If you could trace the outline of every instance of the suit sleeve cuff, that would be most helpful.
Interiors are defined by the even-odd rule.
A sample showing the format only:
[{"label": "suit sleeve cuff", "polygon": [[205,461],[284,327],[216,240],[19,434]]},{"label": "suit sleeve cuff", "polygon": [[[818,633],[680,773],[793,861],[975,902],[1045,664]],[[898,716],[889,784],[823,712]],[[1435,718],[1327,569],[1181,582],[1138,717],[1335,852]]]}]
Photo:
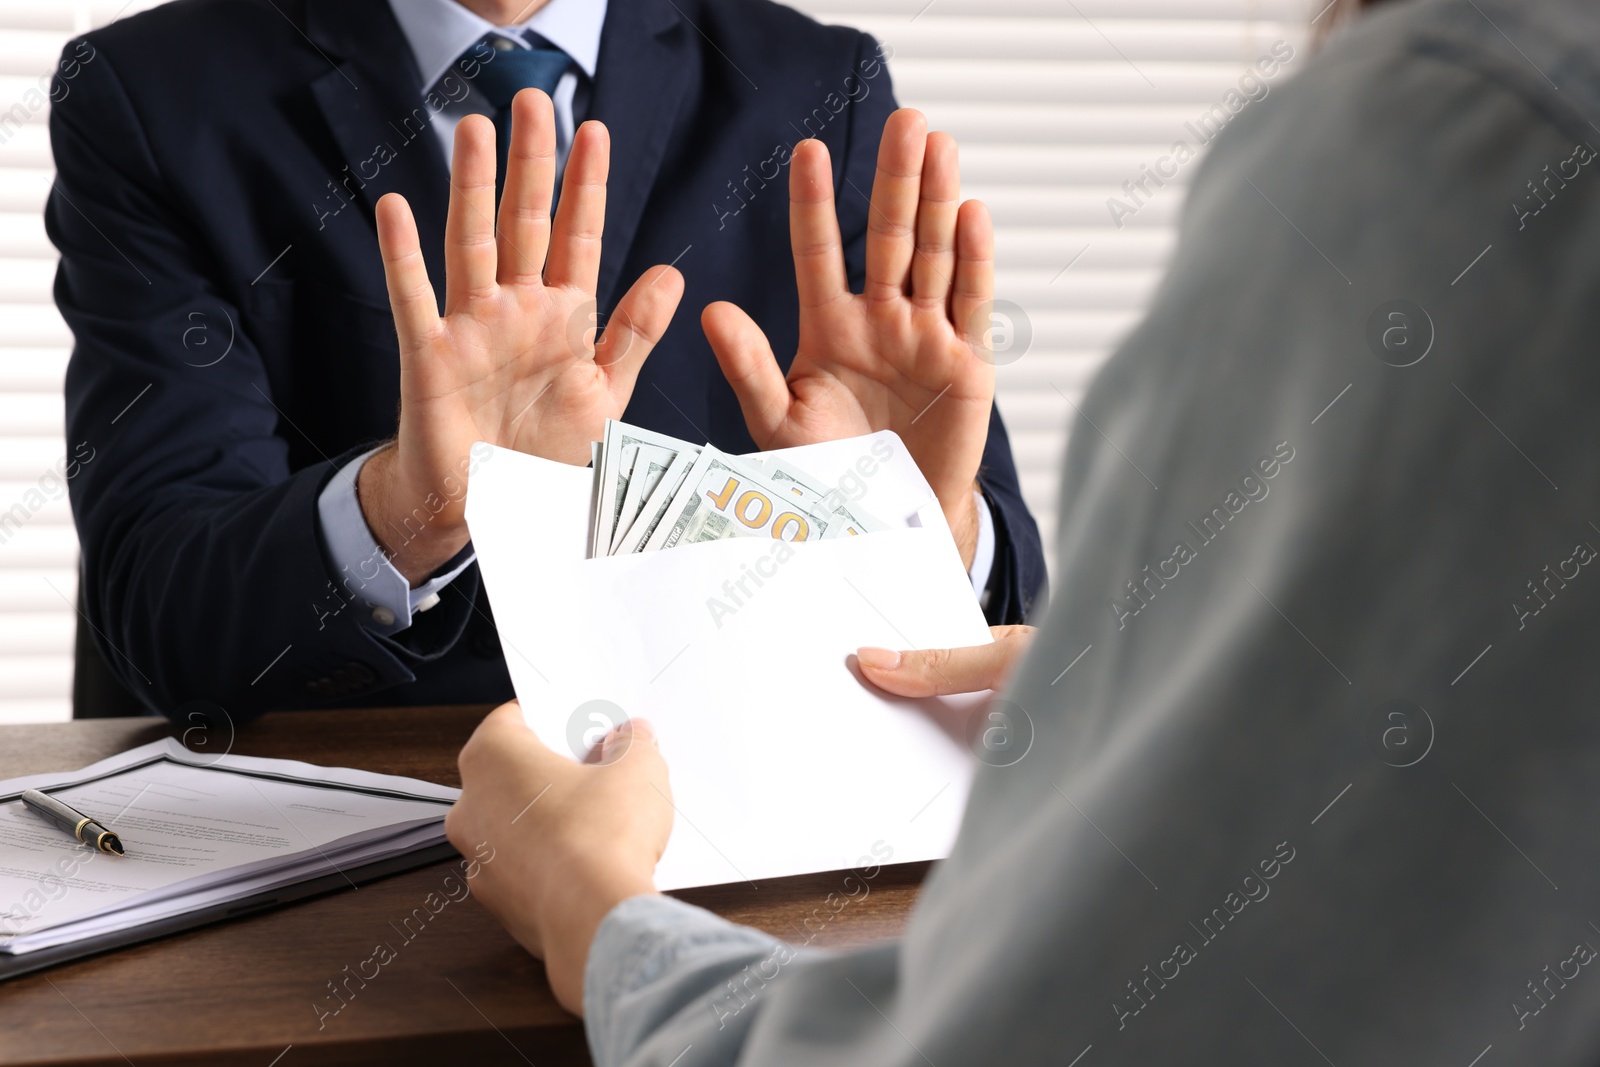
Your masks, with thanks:
[{"label": "suit sleeve cuff", "polygon": [[414,589],[388,559],[369,530],[356,493],[356,480],[365,462],[384,446],[379,445],[353,459],[334,474],[318,497],[318,518],[332,569],[339,575],[340,581],[360,606],[358,617],[365,629],[387,637],[410,628],[415,613],[428,610],[439,602],[439,592],[471,564],[476,554],[469,549],[453,558],[448,568]]}]

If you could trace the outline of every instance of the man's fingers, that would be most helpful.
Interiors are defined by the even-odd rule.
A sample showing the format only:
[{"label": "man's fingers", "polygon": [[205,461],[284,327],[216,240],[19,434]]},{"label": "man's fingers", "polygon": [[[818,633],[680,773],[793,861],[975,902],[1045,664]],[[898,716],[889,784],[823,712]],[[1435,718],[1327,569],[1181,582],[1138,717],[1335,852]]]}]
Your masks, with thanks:
[{"label": "man's fingers", "polygon": [[986,345],[993,305],[994,277],[994,245],[993,224],[987,208],[982,202],[974,200],[961,204],[956,225],[956,263],[951,300],[951,317],[953,326],[971,345]]},{"label": "man's fingers", "polygon": [[829,303],[849,293],[835,203],[830,161],[827,149],[820,141],[808,140],[797,145],[792,157],[790,181],[790,219],[791,241],[802,311]]},{"label": "man's fingers", "polygon": [[407,203],[399,194],[389,193],[381,198],[376,207],[376,222],[381,256],[401,353],[406,354],[434,335],[440,324],[435,295],[429,280],[414,219]]},{"label": "man's fingers", "polygon": [[512,138],[499,210],[497,280],[502,284],[534,282],[541,277],[549,244],[551,226],[550,209],[556,169],[555,117],[549,97],[537,89],[524,89],[512,101]]},{"label": "man's fingers", "polygon": [[674,267],[661,265],[644,273],[625,295],[605,325],[601,338],[595,345],[595,363],[607,376],[613,395],[621,406],[626,406],[644,360],[665,332],[681,299],[684,287],[683,276]]},{"label": "man's fingers", "polygon": [[584,122],[575,135],[562,181],[562,196],[554,222],[554,230],[545,273],[546,284],[578,288],[592,295],[596,289],[600,264],[606,205],[606,185],[609,169],[609,133],[599,121]]},{"label": "man's fingers", "polygon": [[742,309],[729,302],[718,302],[708,306],[702,314],[702,326],[724,375],[734,390],[753,440],[763,448],[786,419],[790,402],[790,394],[786,380],[763,331]]},{"label": "man's fingers", "polygon": [[886,649],[864,648],[857,653],[864,675],[875,685],[891,693],[909,697],[921,697],[976,692],[994,688],[1008,661],[998,644],[960,648],[894,652]]},{"label": "man's fingers", "polygon": [[874,685],[888,692],[909,697],[960,694],[1000,688],[1031,642],[1035,628],[1027,626],[1007,626],[990,629],[995,638],[992,644],[950,649],[918,650],[899,652],[878,648],[862,648],[856,654],[863,673]]},{"label": "man's fingers", "polygon": [[456,128],[445,242],[446,282],[446,308],[447,314],[474,298],[481,298],[495,291],[497,254],[494,229],[496,156],[494,128],[490,120],[481,116],[466,116]]},{"label": "man's fingers", "polygon": [[952,286],[956,260],[956,234],[960,187],[958,152],[955,140],[947,133],[934,133],[927,137],[916,220],[916,250],[911,267],[913,296],[921,303],[934,305],[943,312]]},{"label": "man's fingers", "polygon": [[866,248],[866,295],[875,301],[901,298],[906,292],[908,272],[914,253],[920,188],[927,145],[926,119],[915,109],[900,109],[889,118],[881,138],[869,212]]}]

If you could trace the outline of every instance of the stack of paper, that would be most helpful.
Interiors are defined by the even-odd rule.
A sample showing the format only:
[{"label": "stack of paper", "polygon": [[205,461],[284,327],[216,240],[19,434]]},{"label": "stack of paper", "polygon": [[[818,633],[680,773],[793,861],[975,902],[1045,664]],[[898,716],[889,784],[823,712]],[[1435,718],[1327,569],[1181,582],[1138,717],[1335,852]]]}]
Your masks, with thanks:
[{"label": "stack of paper", "polygon": [[[514,684],[528,722],[545,743],[578,759],[619,719],[642,716],[653,722],[672,775],[675,828],[656,880],[665,889],[849,868],[868,856],[911,862],[944,856],[955,836],[970,775],[971,755],[932,724],[961,714],[987,694],[936,702],[955,706],[935,709],[885,695],[861,679],[853,659],[857,647],[926,648],[988,643],[989,631],[937,500],[899,438],[891,432],[744,457],[694,488],[695,506],[721,512],[753,488],[772,508],[751,497],[726,529],[745,531],[654,551],[609,553],[622,526],[638,527],[650,508],[630,512],[630,501],[656,499],[667,485],[681,509],[691,500],[671,485],[654,448],[682,452],[694,447],[670,439],[635,437],[633,458],[623,458],[628,428],[617,426],[593,471],[494,448],[469,482],[467,517]],[[839,508],[882,527],[862,535],[795,539],[796,524],[772,525],[780,510],[771,484],[777,470],[799,472],[816,503],[803,509],[826,520]]]},{"label": "stack of paper", "polygon": [[[4,960],[71,943],[95,941],[243,901],[259,901],[276,890],[418,852],[444,842],[443,817],[459,791],[413,779],[278,760],[231,756],[201,756],[168,739],[142,746],[74,772],[46,774],[0,782],[0,975],[13,970]],[[39,789],[94,818],[120,836],[126,855],[103,854],[84,846],[22,804],[18,795],[26,788]]]}]

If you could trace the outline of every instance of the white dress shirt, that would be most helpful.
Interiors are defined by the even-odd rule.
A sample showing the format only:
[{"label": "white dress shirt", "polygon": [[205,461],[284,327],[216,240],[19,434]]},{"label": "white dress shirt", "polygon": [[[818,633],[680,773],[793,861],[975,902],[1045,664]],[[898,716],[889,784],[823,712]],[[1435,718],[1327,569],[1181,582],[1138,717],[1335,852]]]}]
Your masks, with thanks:
[{"label": "white dress shirt", "polygon": [[[605,0],[550,0],[527,20],[514,26],[498,27],[480,17],[456,0],[389,0],[390,6],[413,52],[425,87],[435,86],[472,45],[486,36],[498,37],[517,47],[529,47],[522,34],[530,29],[567,54],[578,68],[563,75],[552,95],[556,119],[559,163],[564,164],[575,128],[573,105],[581,77],[594,78],[607,4]],[[468,114],[492,115],[494,110],[476,91],[471,91],[458,103],[448,105],[433,118],[432,126],[442,142],[447,162],[452,156],[454,131],[461,118]]]},{"label": "white dress shirt", "polygon": [[[525,22],[509,27],[496,27],[455,0],[388,0],[422,75],[423,92],[439,83],[464,53],[485,36],[499,37],[515,47],[530,47],[523,34],[530,29],[572,58],[577,69],[563,75],[552,96],[557,126],[558,169],[564,167],[575,129],[573,106],[581,77],[594,79],[607,0],[550,0]],[[439,602],[440,592],[476,558],[469,552],[454,566],[413,589],[382,551],[366,523],[356,493],[356,480],[363,465],[380,448],[375,448],[347,463],[329,482],[318,499],[319,520],[332,564],[341,576],[341,583],[356,596],[364,625],[387,636],[410,627],[414,613],[428,610]],[[994,522],[987,502],[975,492],[979,519],[978,543],[970,576],[979,600],[985,600],[995,551]],[[469,90],[465,96],[435,113],[431,121],[449,162],[456,125],[468,114],[492,115],[494,110],[479,93]]]}]

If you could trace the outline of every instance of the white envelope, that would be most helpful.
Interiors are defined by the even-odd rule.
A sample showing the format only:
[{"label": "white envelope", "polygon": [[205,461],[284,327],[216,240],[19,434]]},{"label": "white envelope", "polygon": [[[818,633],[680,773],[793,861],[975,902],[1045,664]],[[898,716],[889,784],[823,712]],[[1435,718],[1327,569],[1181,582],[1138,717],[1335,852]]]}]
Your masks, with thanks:
[{"label": "white envelope", "polygon": [[[898,436],[886,433],[775,452],[896,528],[863,536],[791,545],[764,538],[738,538],[635,555],[585,559],[594,472],[494,447],[471,475],[466,513],[509,670],[528,723],[547,745],[577,758],[622,715],[650,719],[670,768],[676,814],[672,836],[656,876],[660,889],[756,880],[884,862],[934,859],[946,856],[959,824],[971,771],[971,755],[932,724],[922,703],[883,696],[853,673],[856,647],[920,648],[986,644],[991,637],[937,501]],[[960,712],[984,697],[944,699],[945,712]]]}]

